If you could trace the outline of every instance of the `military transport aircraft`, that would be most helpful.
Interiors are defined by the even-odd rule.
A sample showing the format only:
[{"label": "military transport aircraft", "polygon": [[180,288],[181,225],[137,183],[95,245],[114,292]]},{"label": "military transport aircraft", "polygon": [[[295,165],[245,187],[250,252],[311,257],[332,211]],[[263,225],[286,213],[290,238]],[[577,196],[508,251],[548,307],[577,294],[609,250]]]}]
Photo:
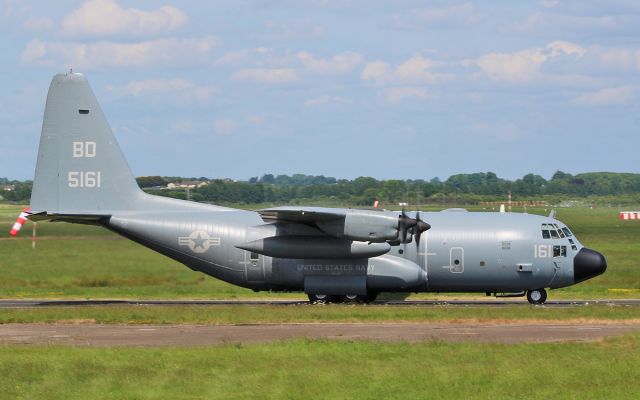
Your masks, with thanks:
[{"label": "military transport aircraft", "polygon": [[501,296],[526,296],[531,304],[543,304],[547,296],[545,288],[562,288],[594,277],[606,271],[606,260],[599,252],[583,247],[567,226],[554,218],[528,214],[471,212],[460,209],[423,213],[416,212],[306,207],[279,207],[249,211],[149,195],[138,187],[88,82],[82,74],[71,72],[54,76],[47,97],[32,194],[30,219],[100,225],[184,264],[188,267],[233,284],[259,291],[304,291],[312,302],[372,302],[380,292],[479,292]]}]

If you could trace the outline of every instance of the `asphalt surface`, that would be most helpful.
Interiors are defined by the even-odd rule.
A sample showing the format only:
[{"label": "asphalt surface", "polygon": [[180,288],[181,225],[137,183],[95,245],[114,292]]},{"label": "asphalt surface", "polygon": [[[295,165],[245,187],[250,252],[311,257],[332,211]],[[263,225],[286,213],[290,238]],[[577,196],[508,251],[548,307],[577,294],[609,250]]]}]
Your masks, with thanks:
[{"label": "asphalt surface", "polygon": [[[167,306],[176,305],[281,305],[307,304],[307,301],[299,300],[130,300],[112,299],[90,300],[61,300],[32,299],[28,300],[0,300],[0,308],[35,308],[53,306],[81,306],[104,305],[144,305],[148,306],[161,305]],[[497,307],[511,305],[518,305],[529,306],[528,301],[521,299],[501,299],[479,300],[400,300],[378,301],[372,305],[426,305],[491,306]],[[551,307],[562,307],[586,305],[607,305],[630,306],[640,306],[640,299],[606,299],[604,300],[561,300],[547,301],[544,306]]]},{"label": "asphalt surface", "polygon": [[136,347],[157,346],[196,346],[243,343],[257,343],[305,338],[312,339],[394,341],[418,342],[427,341],[499,343],[525,343],[583,341],[596,341],[604,338],[640,331],[640,324],[592,324],[532,323],[526,324],[453,324],[431,323],[307,323],[299,324],[219,325],[135,325],[113,324],[0,324],[0,344],[46,344],[84,346],[132,346]]}]

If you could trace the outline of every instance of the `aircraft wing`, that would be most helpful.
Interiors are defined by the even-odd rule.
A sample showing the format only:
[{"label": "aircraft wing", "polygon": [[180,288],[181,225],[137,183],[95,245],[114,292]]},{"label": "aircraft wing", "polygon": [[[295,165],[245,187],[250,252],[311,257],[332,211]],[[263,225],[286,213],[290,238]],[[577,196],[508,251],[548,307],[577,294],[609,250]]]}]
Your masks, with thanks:
[{"label": "aircraft wing", "polygon": [[[257,211],[265,222],[296,223],[314,226],[329,236],[357,241],[376,242],[383,242],[397,239],[401,222],[399,214],[394,212],[335,208],[286,206],[259,210]],[[403,225],[403,229],[406,230],[410,228]]]},{"label": "aircraft wing", "polygon": [[286,222],[309,223],[313,223],[338,220],[344,219],[347,213],[345,209],[316,207],[306,207],[284,206],[257,210],[257,211],[265,222],[273,222],[277,221]]}]

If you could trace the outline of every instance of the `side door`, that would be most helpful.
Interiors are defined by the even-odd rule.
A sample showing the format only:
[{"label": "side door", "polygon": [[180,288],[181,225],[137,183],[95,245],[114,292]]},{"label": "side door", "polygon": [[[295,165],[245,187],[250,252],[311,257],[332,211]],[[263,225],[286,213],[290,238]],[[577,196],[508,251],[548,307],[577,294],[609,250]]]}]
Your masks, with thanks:
[{"label": "side door", "polygon": [[265,282],[265,272],[264,268],[265,260],[265,256],[253,252],[245,251],[245,258],[244,262],[247,282]]},{"label": "side door", "polygon": [[449,252],[450,254],[450,263],[449,265],[451,273],[464,273],[464,249],[461,247],[451,247]]}]

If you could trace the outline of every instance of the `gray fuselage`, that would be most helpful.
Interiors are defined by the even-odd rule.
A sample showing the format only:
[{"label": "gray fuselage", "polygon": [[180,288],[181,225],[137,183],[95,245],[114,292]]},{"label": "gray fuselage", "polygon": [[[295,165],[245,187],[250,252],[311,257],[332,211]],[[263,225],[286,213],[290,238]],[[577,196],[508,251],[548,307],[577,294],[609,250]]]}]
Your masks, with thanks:
[{"label": "gray fuselage", "polygon": [[[233,284],[257,290],[292,291],[305,291],[305,279],[311,278],[332,285],[338,281],[365,281],[365,290],[386,291],[489,292],[513,292],[545,287],[558,288],[575,284],[574,258],[583,247],[574,236],[543,237],[542,227],[558,227],[557,231],[567,227],[556,219],[528,214],[451,211],[423,213],[423,219],[429,222],[431,229],[424,233],[418,247],[415,242],[392,246],[388,253],[377,257],[338,259],[273,258],[238,248],[239,244],[268,237],[293,235],[313,239],[322,235],[316,228],[303,224],[265,223],[257,212],[194,204],[195,209],[157,212],[129,212],[112,215],[106,224],[112,230],[185,264],[189,267]],[[362,283],[354,283],[350,291],[362,291]]]}]

